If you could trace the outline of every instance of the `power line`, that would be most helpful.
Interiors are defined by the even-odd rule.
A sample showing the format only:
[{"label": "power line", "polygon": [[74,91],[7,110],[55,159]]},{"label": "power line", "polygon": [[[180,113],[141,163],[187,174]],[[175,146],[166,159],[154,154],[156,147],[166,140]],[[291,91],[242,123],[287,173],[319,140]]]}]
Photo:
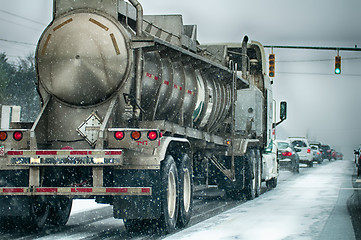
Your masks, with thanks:
[{"label": "power line", "polygon": [[302,49],[319,50],[327,50],[344,51],[361,51],[361,48],[357,48],[357,46],[353,47],[355,48],[343,47],[328,47],[310,46],[288,46],[274,45],[276,46],[269,45],[265,45],[264,48],[272,48],[289,49]]},{"label": "power line", "polygon": [[[335,76],[335,74],[325,73],[313,73],[297,72],[275,72],[278,74],[285,74],[302,75],[314,75],[331,76]],[[361,74],[344,74],[343,72],[342,76],[355,77],[361,77]],[[339,76],[341,76],[340,74]]]},{"label": "power line", "polygon": [[33,20],[32,19],[21,16],[14,13],[13,13],[0,9],[0,13],[1,12],[17,17],[31,22],[38,24],[42,26],[46,26],[46,25],[40,22]]},{"label": "power line", "polygon": [[39,29],[27,26],[16,22],[11,21],[6,19],[0,18],[1,21],[3,21],[14,24],[20,26],[24,27],[28,29],[32,29],[37,31],[41,31],[43,30]]},{"label": "power line", "polygon": [[13,43],[18,44],[27,45],[36,46],[36,44],[23,42],[16,41],[3,39],[0,38],[0,41]]},{"label": "power line", "polygon": [[[302,62],[333,62],[334,60],[334,58],[330,59],[322,59],[300,60],[280,60],[275,62],[293,62],[297,63]],[[354,58],[342,58],[342,61],[349,60],[361,60],[361,56],[360,58],[356,57],[352,57]]]}]

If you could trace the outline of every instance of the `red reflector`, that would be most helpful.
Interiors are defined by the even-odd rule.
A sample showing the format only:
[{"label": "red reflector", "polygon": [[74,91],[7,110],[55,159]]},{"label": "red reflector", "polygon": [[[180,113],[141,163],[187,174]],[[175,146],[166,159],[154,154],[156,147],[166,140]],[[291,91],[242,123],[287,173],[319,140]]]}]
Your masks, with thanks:
[{"label": "red reflector", "polygon": [[22,132],[17,131],[15,132],[14,132],[13,136],[14,140],[18,141],[22,140],[23,136]]},{"label": "red reflector", "polygon": [[114,134],[115,139],[120,140],[122,140],[124,137],[124,132],[122,131],[116,131]]},{"label": "red reflector", "polygon": [[308,153],[312,152],[311,151],[308,147],[307,152]]},{"label": "red reflector", "polygon": [[5,141],[7,138],[7,133],[3,131],[1,131],[0,134],[0,139],[1,141]]},{"label": "red reflector", "polygon": [[90,155],[93,153],[90,151],[70,151],[70,155]]},{"label": "red reflector", "polygon": [[122,153],[122,151],[105,151],[105,155],[121,155]]},{"label": "red reflector", "polygon": [[22,188],[11,188],[5,189],[4,187],[3,192],[9,193],[24,192],[24,189]]},{"label": "red reflector", "polygon": [[149,193],[150,192],[150,188],[142,188],[141,191],[143,193]]},{"label": "red reflector", "polygon": [[36,188],[36,192],[56,192],[59,190],[56,188]]},{"label": "red reflector", "polygon": [[158,133],[155,131],[149,131],[148,134],[148,139],[152,141],[156,140],[158,137]]},{"label": "red reflector", "polygon": [[10,155],[23,155],[23,151],[8,151],[7,154]]},{"label": "red reflector", "polygon": [[57,151],[36,151],[36,155],[57,155]]},{"label": "red reflector", "polygon": [[71,188],[71,192],[92,192],[92,188]]},{"label": "red reflector", "polygon": [[106,188],[106,191],[107,193],[111,193],[114,192],[112,193],[117,192],[128,192],[128,188]]}]

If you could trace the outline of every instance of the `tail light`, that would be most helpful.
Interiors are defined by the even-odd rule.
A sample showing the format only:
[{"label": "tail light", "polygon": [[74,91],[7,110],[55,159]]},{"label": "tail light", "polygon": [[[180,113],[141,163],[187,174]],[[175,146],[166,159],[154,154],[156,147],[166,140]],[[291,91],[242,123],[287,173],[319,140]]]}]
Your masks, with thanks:
[{"label": "tail light", "polygon": [[156,140],[158,137],[158,133],[155,131],[149,131],[148,134],[148,139],[152,141]]},{"label": "tail light", "polygon": [[115,139],[120,140],[122,140],[124,137],[124,132],[122,131],[116,131],[114,134]]},{"label": "tail light", "polygon": [[290,152],[282,152],[282,155],[285,156],[292,156],[292,153]]},{"label": "tail light", "polygon": [[132,131],[131,134],[131,138],[134,140],[139,140],[141,137],[141,133],[138,131]]},{"label": "tail light", "polygon": [[311,153],[311,149],[309,147],[307,150],[307,153]]},{"label": "tail light", "polygon": [[5,141],[7,138],[7,133],[3,131],[1,131],[0,134],[0,141]]},{"label": "tail light", "polygon": [[23,133],[19,131],[15,131],[17,132],[14,132],[13,136],[14,140],[18,141],[22,140],[23,136]]}]

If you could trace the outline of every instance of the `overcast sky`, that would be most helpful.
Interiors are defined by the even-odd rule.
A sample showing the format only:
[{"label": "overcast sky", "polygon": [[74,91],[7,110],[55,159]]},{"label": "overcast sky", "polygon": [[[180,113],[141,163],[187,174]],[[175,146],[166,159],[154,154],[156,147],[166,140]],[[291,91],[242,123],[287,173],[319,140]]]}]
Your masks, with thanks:
[{"label": "overcast sky", "polygon": [[[361,0],[305,0],[301,1],[289,0],[255,0],[251,1],[235,0],[212,1],[206,0],[145,0],[140,2],[143,6],[145,14],[182,14],[184,24],[198,24],[198,38],[200,43],[235,42],[240,42],[244,35],[248,35],[250,39],[258,41],[265,45],[291,45],[314,46],[347,47],[361,47]],[[350,157],[352,148],[361,144],[361,52],[340,52],[342,59],[342,74],[336,76],[333,72],[335,51],[295,50],[273,49],[276,56],[276,75],[273,86],[274,97],[277,101],[286,100],[288,104],[288,119],[277,130],[278,138],[284,138],[290,136],[306,136],[330,144]],[[35,46],[43,30],[52,19],[52,0],[0,0],[0,52],[6,52],[10,60],[15,61],[17,57],[32,54],[35,50]],[[28,43],[27,45],[3,40]],[[266,55],[270,54],[270,49],[266,49]]]}]

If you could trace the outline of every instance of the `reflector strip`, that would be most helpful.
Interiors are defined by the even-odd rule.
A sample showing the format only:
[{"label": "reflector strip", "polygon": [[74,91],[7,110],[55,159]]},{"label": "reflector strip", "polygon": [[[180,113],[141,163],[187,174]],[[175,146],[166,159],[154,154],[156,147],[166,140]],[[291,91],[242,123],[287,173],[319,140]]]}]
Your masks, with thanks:
[{"label": "reflector strip", "polygon": [[41,50],[41,55],[44,55],[49,42],[52,35],[50,34],[48,35],[43,47],[42,52]]},{"label": "reflector strip", "polygon": [[23,151],[8,151],[7,154],[10,155],[23,155]]},{"label": "reflector strip", "polygon": [[120,55],[120,51],[115,37],[113,33],[111,33],[110,36],[114,47],[117,55]]},{"label": "reflector strip", "polygon": [[4,188],[2,192],[7,193],[20,193],[24,192],[24,188]]},{"label": "reflector strip", "polygon": [[36,151],[36,155],[57,155],[57,151]]},{"label": "reflector strip", "polygon": [[36,188],[36,192],[58,192],[58,189],[56,188]]},{"label": "reflector strip", "polygon": [[151,187],[106,187],[108,188],[102,187],[45,187],[29,188],[9,187],[9,188],[5,187],[0,189],[0,195],[50,195],[48,196],[55,195],[62,195],[66,196],[67,195],[71,196],[84,195],[88,196],[99,195],[97,196],[106,195],[136,195],[149,196],[153,193]]},{"label": "reflector strip", "polygon": [[107,187],[106,192],[110,193],[108,192],[124,192],[122,193],[127,192],[128,192],[128,188],[108,188]]},{"label": "reflector strip", "polygon": [[82,193],[89,192],[93,192],[92,189],[93,188],[71,188],[71,192],[84,192]]},{"label": "reflector strip", "polygon": [[104,25],[96,20],[92,18],[90,18],[89,21],[95,24],[106,31],[110,30],[109,29],[109,28]]},{"label": "reflector strip", "polygon": [[141,191],[143,193],[150,193],[150,188],[142,188]]},{"label": "reflector strip", "polygon": [[121,155],[122,153],[122,151],[105,151],[105,155]]},{"label": "reflector strip", "polygon": [[54,31],[56,31],[65,25],[73,21],[73,19],[71,18],[69,19],[55,27],[53,30]]},{"label": "reflector strip", "polygon": [[70,155],[92,155],[92,151],[70,151]]}]

